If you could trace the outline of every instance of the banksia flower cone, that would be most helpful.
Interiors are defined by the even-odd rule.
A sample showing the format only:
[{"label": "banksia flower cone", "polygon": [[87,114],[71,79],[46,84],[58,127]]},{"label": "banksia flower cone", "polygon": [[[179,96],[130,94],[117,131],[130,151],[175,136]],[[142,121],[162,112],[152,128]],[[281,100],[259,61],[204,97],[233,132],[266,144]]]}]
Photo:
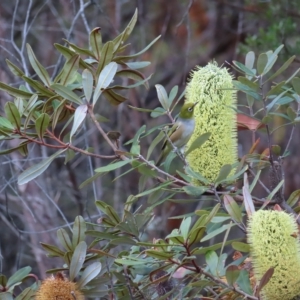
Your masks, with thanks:
[{"label": "banksia flower cone", "polygon": [[290,300],[300,294],[300,247],[297,224],[292,216],[282,211],[265,211],[261,210],[254,213],[250,219],[248,226],[248,241],[250,245],[251,255],[255,278],[256,280],[260,280],[266,272],[273,266],[274,272],[270,280],[263,288],[261,294],[261,299],[268,300]]},{"label": "banksia flower cone", "polygon": [[38,300],[58,300],[56,299],[72,300],[76,299],[77,300],[84,300],[84,297],[78,289],[76,285],[76,283],[70,281],[64,278],[64,277],[61,273],[57,273],[55,277],[50,277],[43,281],[38,291],[37,291],[35,299]]},{"label": "banksia flower cone", "polygon": [[194,116],[196,123],[194,132],[188,144],[186,149],[200,136],[205,133],[210,132],[211,136],[200,148],[193,151],[187,157],[187,161],[193,170],[200,173],[207,179],[212,182],[216,179],[222,166],[226,164],[234,164],[237,160],[237,141],[236,118],[236,93],[233,89],[231,74],[224,68],[218,67],[216,63],[210,63],[204,67],[197,67],[191,72],[190,79],[187,85],[186,94],[186,102],[191,103],[198,102],[194,110]]}]

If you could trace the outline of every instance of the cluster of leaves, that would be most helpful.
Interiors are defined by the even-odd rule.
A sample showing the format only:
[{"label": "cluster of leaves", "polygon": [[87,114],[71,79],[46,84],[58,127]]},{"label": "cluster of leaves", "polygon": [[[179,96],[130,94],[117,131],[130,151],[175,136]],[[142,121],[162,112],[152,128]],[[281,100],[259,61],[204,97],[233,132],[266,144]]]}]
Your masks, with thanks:
[{"label": "cluster of leaves", "polygon": [[[251,214],[255,211],[254,204],[260,207],[277,204],[291,212],[299,197],[299,191],[295,191],[286,202],[282,192],[284,180],[280,172],[282,158],[288,156],[288,144],[283,152],[278,145],[272,145],[271,138],[273,133],[272,118],[278,115],[294,128],[300,119],[298,109],[294,110],[293,105],[300,103],[298,70],[288,79],[278,83],[273,81],[293,63],[294,57],[289,58],[277,71],[272,70],[282,47],[259,55],[256,60],[253,52],[247,53],[245,64],[235,61],[232,66],[242,74],[234,83],[236,89],[246,94],[248,114],[238,114],[238,128],[252,130],[254,143],[249,152],[234,165],[224,165],[212,183],[189,166],[185,166],[184,171],[169,172],[173,157],[166,159],[164,169],[156,166],[150,158],[158,143],[164,139],[166,132],[162,131],[163,125],[148,129],[145,125],[138,129],[134,137],[127,145],[131,145],[129,152],[121,151],[104,131],[95,116],[93,110],[100,96],[104,96],[111,104],[117,105],[127,99],[116,91],[147,84],[147,79],[136,69],[147,66],[147,62],[128,62],[149,48],[155,40],[141,52],[128,56],[119,56],[120,52],[126,49],[127,45],[123,45],[134,27],[137,14],[135,14],[127,27],[117,38],[102,45],[99,27],[90,34],[90,46],[92,50],[80,48],[66,40],[68,47],[55,45],[67,60],[61,72],[52,80],[44,67],[40,65],[29,45],[28,52],[30,62],[41,82],[28,77],[17,67],[8,61],[9,68],[29,85],[17,89],[0,82],[0,88],[15,97],[13,102],[7,102],[5,106],[5,117],[0,117],[0,133],[2,139],[22,139],[18,147],[2,151],[2,155],[16,150],[26,155],[29,143],[34,143],[59,150],[47,159],[29,168],[19,176],[19,184],[24,184],[40,175],[58,155],[65,154],[67,163],[72,157],[74,152],[91,155],[88,151],[74,147],[73,142],[76,132],[89,114],[100,133],[112,149],[114,161],[95,170],[95,176],[86,180],[82,185],[88,184],[97,177],[129,164],[132,168],[119,176],[123,176],[136,169],[140,174],[138,195],[128,195],[121,217],[112,206],[102,201],[96,201],[96,205],[103,214],[96,224],[86,223],[82,217],[76,217],[71,237],[63,228],[58,230],[57,237],[63,249],[54,245],[41,244],[50,257],[60,257],[63,261],[63,266],[48,272],[67,271],[71,280],[77,280],[79,287],[86,297],[104,297],[108,295],[113,299],[188,299],[206,296],[233,299],[258,299],[259,292],[268,281],[266,275],[256,289],[251,284],[251,273],[244,263],[250,246],[239,239],[228,240],[231,230],[236,227],[243,232],[245,241],[246,225],[246,213]],[[147,229],[154,220],[153,208],[168,201],[185,202],[189,200],[175,199],[175,195],[192,195],[191,201],[207,200],[218,203],[212,207],[175,217],[182,220],[180,227],[174,230],[163,239],[159,238],[147,242]],[[140,112],[150,112],[153,119],[166,114],[174,122],[172,111],[184,94],[176,98],[179,87],[174,87],[169,94],[158,84],[156,88],[161,107],[151,110],[133,107]],[[31,269],[21,269],[8,280],[2,274],[0,299],[13,299],[14,286],[27,278]],[[260,182],[261,169],[268,167],[273,175],[272,187],[268,188],[264,185],[266,197],[252,199],[253,190]],[[269,142],[266,150],[261,153],[255,153],[259,140],[255,141],[256,130],[263,130]],[[109,86],[118,74],[138,81],[134,86]],[[140,144],[141,140],[155,132],[159,132],[144,157]],[[191,145],[189,152],[202,145],[211,135],[206,132]],[[36,288],[35,283],[15,299],[29,299]],[[225,246],[237,251],[232,262],[225,250]],[[134,204],[142,197],[147,199],[146,206],[137,208]],[[64,124],[62,131],[57,135],[54,131],[58,123]],[[202,186],[192,186],[193,178],[202,181]],[[243,188],[233,187],[236,181],[242,181]],[[199,262],[203,256],[205,260],[203,267]],[[268,91],[267,82],[274,83]],[[261,106],[255,111],[254,103]],[[231,175],[232,168],[236,168],[235,174]],[[118,72],[118,66],[125,67]],[[213,242],[218,235],[219,242]],[[71,129],[66,126],[73,122]],[[64,139],[60,137],[65,130]]]}]

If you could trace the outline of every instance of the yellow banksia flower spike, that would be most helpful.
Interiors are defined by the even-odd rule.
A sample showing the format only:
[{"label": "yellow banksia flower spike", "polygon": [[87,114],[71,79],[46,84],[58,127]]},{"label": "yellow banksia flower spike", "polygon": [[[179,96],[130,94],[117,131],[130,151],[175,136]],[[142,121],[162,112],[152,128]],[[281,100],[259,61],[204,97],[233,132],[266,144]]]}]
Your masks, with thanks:
[{"label": "yellow banksia flower spike", "polygon": [[270,280],[262,289],[261,296],[263,300],[291,300],[300,294],[300,247],[297,224],[292,216],[282,211],[267,211],[261,210],[254,213],[251,217],[248,224],[248,242],[250,245],[251,257],[254,270],[255,279],[260,280],[269,268],[274,267],[274,273]]},{"label": "yellow banksia flower spike", "polygon": [[70,300],[84,300],[84,297],[77,287],[76,283],[72,282],[65,278],[62,273],[57,273],[56,275],[48,278],[43,281],[39,289],[36,294],[35,299],[38,300],[55,300],[59,299]]},{"label": "yellow banksia flower spike", "polygon": [[205,133],[210,132],[211,136],[200,148],[193,151],[187,157],[187,161],[193,170],[200,173],[207,179],[212,182],[216,179],[222,166],[226,164],[234,164],[237,160],[237,140],[236,117],[236,91],[233,91],[232,76],[227,69],[218,67],[217,62],[213,62],[204,67],[197,66],[191,73],[190,78],[186,90],[186,102],[191,103],[198,102],[194,110],[194,116],[196,123],[194,132],[186,148],[187,150],[195,139]]}]

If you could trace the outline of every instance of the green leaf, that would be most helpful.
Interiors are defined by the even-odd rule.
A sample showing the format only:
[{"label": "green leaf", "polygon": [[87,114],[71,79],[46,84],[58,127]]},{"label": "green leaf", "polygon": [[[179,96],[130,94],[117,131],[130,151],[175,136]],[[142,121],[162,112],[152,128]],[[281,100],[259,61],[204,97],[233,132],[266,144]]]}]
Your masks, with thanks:
[{"label": "green leaf", "polygon": [[195,243],[200,242],[200,241],[205,233],[206,227],[198,227],[194,229],[192,229],[190,230],[189,237],[188,236],[189,241],[189,245],[191,245]]},{"label": "green leaf", "polygon": [[[121,76],[132,79],[138,81],[143,81],[145,78],[143,74],[138,71],[135,70],[125,69],[117,72],[116,75]],[[144,84],[147,90],[148,88],[149,90],[149,85],[148,81],[145,81]]]},{"label": "green leaf", "polygon": [[[31,287],[30,287],[26,288],[26,289],[22,291],[22,293],[18,295],[15,299],[16,300],[29,300],[34,299],[34,297],[36,293],[36,291]],[[0,299],[2,300],[1,296],[0,294]]]},{"label": "green leaf", "polygon": [[77,216],[75,219],[75,221],[73,226],[73,230],[72,243],[74,249],[80,242],[81,242],[85,240],[86,225],[85,221],[82,216]]},{"label": "green leaf", "polygon": [[98,79],[97,85],[94,92],[93,99],[93,106],[95,105],[101,94],[103,90],[107,88],[112,81],[117,71],[118,66],[117,63],[113,62],[111,62],[105,66],[101,72]]},{"label": "green leaf", "polygon": [[205,133],[195,139],[187,151],[185,153],[185,157],[193,151],[199,148],[210,138],[211,134],[212,133],[208,132],[206,133]]},{"label": "green leaf", "polygon": [[136,133],[133,139],[132,144],[130,151],[131,154],[135,155],[139,155],[140,153],[140,144],[139,146],[140,140],[140,135],[144,133],[146,129],[146,125],[143,125]]},{"label": "green leaf", "polygon": [[161,107],[157,107],[159,108],[155,108],[150,115],[152,118],[156,118],[158,117],[166,114],[166,110]]},{"label": "green leaf", "polygon": [[292,207],[298,202],[300,195],[300,189],[296,190],[289,196],[289,197],[287,201],[287,204]]},{"label": "green leaf", "polygon": [[285,181],[283,178],[274,189],[268,196],[266,199],[267,200],[271,200],[274,196],[281,188],[283,185]]},{"label": "green leaf", "polygon": [[115,105],[115,106],[119,105],[129,99],[127,99],[127,98],[116,92],[110,89],[103,91],[103,95],[106,97],[110,104]]},{"label": "green leaf", "polygon": [[15,128],[11,122],[3,117],[0,116],[0,127],[3,127],[11,130],[15,129]]},{"label": "green leaf", "polygon": [[195,223],[192,229],[192,230],[200,226],[205,226],[211,222],[211,221],[215,216],[218,212],[220,208],[221,204],[219,202],[209,213],[208,215],[206,211],[204,211],[204,219],[202,214],[202,217],[199,210],[194,211],[196,212],[194,213],[201,216]]},{"label": "green leaf", "polygon": [[137,62],[129,62],[124,64],[131,69],[140,69],[148,66],[152,63],[148,61],[141,61]]},{"label": "green leaf", "polygon": [[48,252],[48,256],[55,257],[64,257],[65,253],[57,247],[56,246],[43,243],[40,243],[43,248]]},{"label": "green leaf", "polygon": [[226,179],[230,173],[232,169],[231,165],[228,164],[223,166],[222,167],[220,171],[218,176],[215,181],[216,185],[221,182],[226,180]]},{"label": "green leaf", "polygon": [[158,84],[155,85],[155,86],[157,93],[158,99],[160,102],[162,106],[165,110],[168,110],[169,108],[169,104],[168,97],[167,93],[165,89],[162,85]]},{"label": "green leaf", "polygon": [[227,230],[231,227],[235,225],[233,224],[226,224],[215,230],[214,230],[208,234],[203,238],[202,238],[201,242],[203,242],[209,240],[215,236]]},{"label": "green leaf", "polygon": [[68,83],[72,82],[73,79],[79,67],[80,56],[76,54],[77,55],[73,55],[69,60],[68,59],[63,68],[63,70],[60,79],[60,83],[64,86],[68,85]]},{"label": "green leaf", "polygon": [[237,284],[239,285],[240,289],[250,295],[254,294],[253,293],[251,286],[251,283],[250,283],[248,271],[244,270],[242,270],[241,269],[240,274],[237,280]]},{"label": "green leaf", "polygon": [[187,168],[186,166],[185,172],[186,170],[186,174],[187,174],[203,183],[204,184],[208,184],[210,183],[209,180],[208,180],[201,175],[200,173],[196,172],[193,170],[188,166]]},{"label": "green leaf", "polygon": [[165,137],[165,135],[163,131],[160,131],[159,133],[149,146],[146,158],[148,161],[153,151],[159,142],[161,142]]},{"label": "green leaf", "polygon": [[239,76],[238,79],[238,81],[242,83],[242,84],[247,86],[250,90],[257,91],[259,87],[257,83],[252,81],[245,77]]},{"label": "green leaf", "polygon": [[78,129],[81,125],[85,119],[88,111],[88,106],[85,104],[78,106],[75,111],[74,118],[74,120],[70,135],[70,144],[72,139],[72,138],[75,133],[76,133]]},{"label": "green leaf", "polygon": [[89,37],[90,45],[94,54],[98,61],[101,57],[102,41],[101,28],[99,27],[95,27],[91,32]]},{"label": "green leaf", "polygon": [[293,88],[298,95],[300,95],[300,78],[296,77],[292,79],[292,84]]},{"label": "green leaf", "polygon": [[228,213],[236,222],[241,223],[242,223],[242,215],[241,210],[239,206],[233,198],[229,195],[224,195],[224,205]]},{"label": "green leaf", "polygon": [[201,195],[205,192],[206,192],[208,188],[206,187],[187,186],[186,186],[182,188],[184,189],[183,190],[189,195],[197,197]]},{"label": "green leaf", "polygon": [[82,100],[71,90],[67,87],[64,86],[60,84],[55,83],[50,87],[54,89],[56,93],[63,97],[63,98],[80,105],[82,104]]},{"label": "green leaf", "polygon": [[101,269],[102,266],[100,262],[95,262],[86,267],[82,274],[80,279],[77,283],[78,288],[80,289],[83,287],[92,280],[100,273]]},{"label": "green leaf", "polygon": [[21,282],[28,276],[32,269],[31,267],[27,266],[28,267],[24,267],[15,272],[8,280],[6,286],[8,288],[19,282]]},{"label": "green leaf", "polygon": [[128,159],[129,160],[119,161],[115,163],[112,163],[108,165],[95,169],[95,172],[98,173],[102,173],[107,172],[120,168],[125,165],[129,163],[131,163],[132,160]]},{"label": "green leaf", "polygon": [[86,98],[87,102],[89,102],[91,98],[91,96],[93,92],[93,76],[91,72],[87,69],[85,69],[82,73],[82,84],[84,92],[84,94]]},{"label": "green leaf", "polygon": [[18,184],[21,185],[25,184],[30,181],[34,179],[43,173],[49,166],[54,159],[63,153],[67,149],[61,149],[48,158],[35,165],[32,166],[27,169],[18,176]]},{"label": "green leaf", "polygon": [[82,267],[85,260],[86,255],[87,247],[86,243],[83,241],[81,241],[76,247],[71,259],[69,275],[70,277],[70,279],[72,282],[79,273]]},{"label": "green leaf", "polygon": [[246,252],[246,253],[250,252],[250,245],[242,242],[235,241],[231,243],[233,244],[232,245],[233,249],[234,249],[241,252]]},{"label": "green leaf", "polygon": [[62,229],[58,229],[57,233],[57,237],[61,244],[67,251],[71,251],[73,249],[71,241],[69,236],[65,229],[61,228]]},{"label": "green leaf", "polygon": [[94,57],[95,57],[92,51],[89,50],[84,48],[79,47],[76,45],[70,42],[65,39],[62,40],[64,41],[69,45],[70,49],[72,49],[75,53],[89,56]]},{"label": "green leaf", "polygon": [[23,71],[16,66],[7,59],[5,60],[11,72],[15,75],[19,77],[23,77],[21,76],[25,75]]},{"label": "green leaf", "polygon": [[113,56],[114,47],[114,43],[111,41],[110,41],[106,43],[105,44],[101,50],[101,52],[98,66],[96,72],[96,77],[98,77],[101,72],[104,68],[105,66],[112,62]]},{"label": "green leaf", "polygon": [[233,61],[233,64],[238,68],[240,72],[245,73],[247,75],[254,77],[255,75],[255,73],[243,64],[237,61]]},{"label": "green leaf", "polygon": [[26,92],[22,90],[15,88],[12,87],[1,82],[0,83],[0,90],[2,90],[6,92],[12,96],[17,97],[24,98],[22,99],[27,99],[31,97],[32,95],[32,93]]},{"label": "green leaf", "polygon": [[238,278],[240,274],[240,271],[238,267],[234,265],[231,265],[227,267],[226,272],[226,277],[227,283],[232,287]]},{"label": "green leaf", "polygon": [[150,44],[149,44],[142,50],[139,52],[135,54],[127,56],[123,56],[115,57],[114,56],[113,61],[119,62],[123,62],[131,59],[137,57],[147,51],[161,36],[156,37]]},{"label": "green leaf", "polygon": [[173,87],[170,92],[168,99],[168,103],[169,107],[173,104],[172,103],[176,96],[178,92],[178,87],[177,85]]},{"label": "green leaf", "polygon": [[118,215],[115,210],[114,210],[112,206],[108,205],[106,205],[105,210],[105,212],[106,214],[115,225],[119,224],[121,221],[120,217]]},{"label": "green leaf", "polygon": [[40,139],[43,139],[44,134],[46,130],[48,127],[50,120],[50,118],[48,114],[42,113],[37,119],[35,123],[35,125],[36,131]]},{"label": "green leaf", "polygon": [[259,75],[263,75],[265,68],[268,62],[268,57],[266,53],[263,53],[259,55],[257,62],[257,70]]},{"label": "green leaf", "polygon": [[167,260],[173,257],[174,255],[174,253],[166,252],[151,250],[146,250],[146,254],[151,257],[152,257],[162,260]]},{"label": "green leaf", "polygon": [[191,217],[186,217],[188,218],[183,219],[180,226],[180,231],[185,241],[187,240],[189,232],[189,230],[191,223]]},{"label": "green leaf", "polygon": [[219,262],[218,256],[215,251],[209,250],[205,255],[205,259],[208,266],[211,272],[214,276],[217,276],[217,272],[218,260]]},{"label": "green leaf", "polygon": [[268,78],[266,82],[271,80],[278,76],[279,75],[289,67],[289,66],[294,60],[296,56],[295,55],[291,57],[274,73],[274,74]]},{"label": "green leaf", "polygon": [[5,112],[8,120],[10,121],[15,128],[20,129],[21,123],[21,117],[19,112],[16,106],[13,102],[7,102],[4,107]]},{"label": "green leaf", "polygon": [[282,93],[282,89],[283,87],[286,83],[287,82],[283,81],[279,83],[274,86],[273,85],[271,89],[267,94],[267,96],[274,95],[278,95],[281,91]]},{"label": "green leaf", "polygon": [[255,53],[252,51],[251,51],[247,53],[246,56],[245,61],[245,65],[248,69],[252,70],[254,65],[255,57]]},{"label": "green leaf", "polygon": [[13,296],[11,292],[2,292],[4,293],[0,293],[0,300],[14,300]]},{"label": "green leaf", "polygon": [[38,76],[44,84],[45,85],[49,88],[51,84],[51,80],[49,75],[45,68],[40,64],[35,55],[30,45],[28,44],[26,44],[28,56],[30,63],[32,67]]},{"label": "green leaf", "polygon": [[132,18],[128,24],[124,31],[124,34],[121,41],[124,42],[126,41],[132,32],[135,26],[137,21],[138,11],[136,8],[134,14]]}]

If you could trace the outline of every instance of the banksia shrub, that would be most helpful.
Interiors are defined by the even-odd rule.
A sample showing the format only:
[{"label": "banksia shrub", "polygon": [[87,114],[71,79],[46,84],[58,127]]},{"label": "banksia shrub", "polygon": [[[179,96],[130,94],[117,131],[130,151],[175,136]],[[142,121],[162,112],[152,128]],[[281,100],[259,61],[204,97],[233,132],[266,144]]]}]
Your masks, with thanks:
[{"label": "banksia shrub", "polygon": [[260,280],[267,270],[273,267],[274,271],[273,275],[270,280],[263,288],[261,293],[262,299],[269,300],[290,300],[300,294],[300,248],[297,225],[293,217],[286,213],[281,211],[266,211],[260,210],[253,214],[248,225],[248,241],[250,245],[252,261],[256,280]]},{"label": "banksia shrub", "polygon": [[71,300],[77,299],[75,300],[84,300],[84,297],[78,289],[76,285],[76,283],[72,282],[65,278],[64,277],[61,273],[57,273],[55,277],[51,277],[44,280],[36,294],[36,300],[54,300],[58,299]]},{"label": "banksia shrub", "polygon": [[188,144],[187,150],[195,139],[205,133],[210,132],[211,136],[200,148],[193,151],[187,156],[187,161],[193,170],[200,173],[207,179],[212,182],[216,179],[222,166],[226,164],[234,164],[237,160],[237,141],[236,118],[236,93],[233,89],[232,81],[232,77],[226,68],[221,68],[214,62],[204,67],[197,67],[191,72],[190,79],[187,85],[186,94],[186,102],[198,102],[194,110],[194,114],[196,123],[194,132]]}]

